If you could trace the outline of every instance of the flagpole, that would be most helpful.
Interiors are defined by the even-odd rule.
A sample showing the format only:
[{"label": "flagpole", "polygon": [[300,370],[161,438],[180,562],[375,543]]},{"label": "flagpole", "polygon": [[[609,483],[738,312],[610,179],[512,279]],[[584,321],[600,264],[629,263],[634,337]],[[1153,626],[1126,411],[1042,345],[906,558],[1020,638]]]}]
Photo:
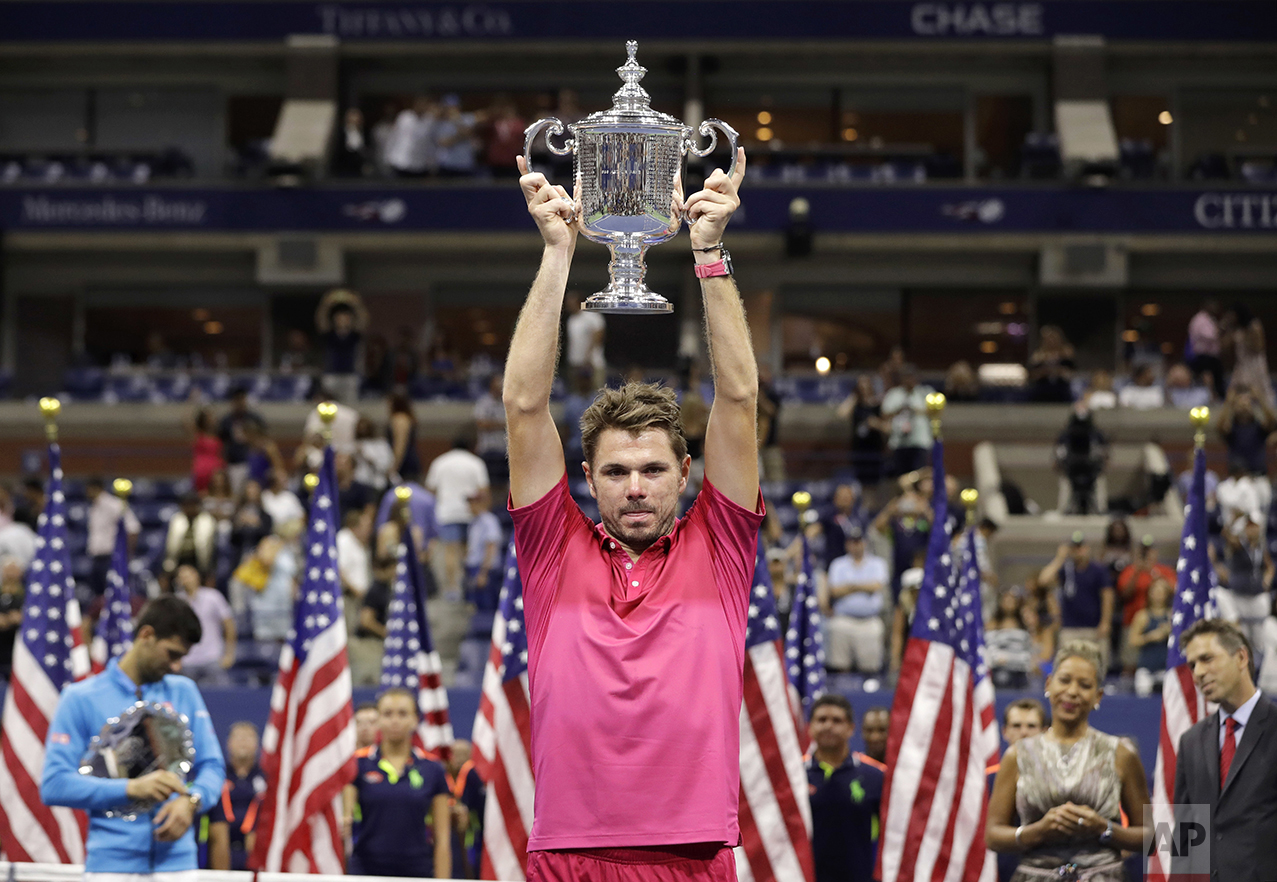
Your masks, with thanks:
[{"label": "flagpole", "polygon": [[928,394],[925,399],[926,406],[928,413],[934,442],[942,441],[941,419],[947,400],[943,393],[934,392]]},{"label": "flagpole", "polygon": [[970,528],[976,525],[976,510],[978,505],[979,495],[978,491],[974,488],[968,488],[961,491],[960,498],[966,509],[966,518],[965,527]]},{"label": "flagpole", "polygon": [[1194,446],[1195,450],[1200,450],[1204,448],[1206,439],[1205,430],[1209,424],[1211,416],[1209,407],[1203,406],[1190,409],[1190,420],[1195,429],[1194,438]]}]

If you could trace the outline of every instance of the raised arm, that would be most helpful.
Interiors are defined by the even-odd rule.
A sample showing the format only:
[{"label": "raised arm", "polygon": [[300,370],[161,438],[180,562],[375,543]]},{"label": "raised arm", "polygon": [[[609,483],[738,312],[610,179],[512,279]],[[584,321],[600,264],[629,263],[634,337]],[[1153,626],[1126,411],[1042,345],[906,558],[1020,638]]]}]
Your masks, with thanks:
[{"label": "raised arm", "polygon": [[550,395],[558,355],[560,315],[578,229],[572,201],[562,187],[552,186],[541,173],[529,173],[525,157],[519,157],[520,185],[531,213],[545,242],[540,268],[517,321],[506,363],[503,392],[508,440],[511,503],[518,508],[539,500],[561,480],[566,470],[562,443],[550,411]]},{"label": "raised arm", "polygon": [[[759,485],[757,444],[758,372],[742,301],[731,275],[701,279],[708,348],[713,374],[715,394],[704,442],[706,478],[731,501],[751,511],[757,507]],[[736,168],[732,177],[718,169],[707,179],[704,189],[688,198],[685,209],[692,224],[690,236],[693,249],[704,249],[721,244],[725,227],[740,203],[737,191],[747,166],[743,149],[738,149]],[[697,265],[714,263],[723,257],[718,250],[694,250]]]}]

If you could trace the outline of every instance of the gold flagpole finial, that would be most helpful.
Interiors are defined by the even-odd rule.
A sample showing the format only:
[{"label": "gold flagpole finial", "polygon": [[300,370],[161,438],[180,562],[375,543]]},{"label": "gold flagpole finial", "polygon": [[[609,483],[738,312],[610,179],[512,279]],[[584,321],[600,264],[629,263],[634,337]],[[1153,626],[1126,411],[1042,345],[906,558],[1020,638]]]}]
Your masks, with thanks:
[{"label": "gold flagpole finial", "polygon": [[61,409],[61,402],[55,397],[46,397],[39,400],[39,408],[46,422],[46,435],[50,443],[56,442],[58,438],[57,420]]},{"label": "gold flagpole finial", "polygon": [[401,485],[396,487],[394,492],[397,499],[401,501],[405,501],[410,499],[412,495],[412,488],[407,485]]},{"label": "gold flagpole finial", "polygon": [[123,500],[127,501],[128,497],[131,493],[133,488],[133,483],[129,479],[123,478],[118,478],[113,481],[112,487],[116,495]]},{"label": "gold flagpole finial", "polygon": [[332,425],[337,413],[337,406],[334,402],[328,401],[324,401],[317,405],[317,412],[323,424],[323,437],[325,445],[331,444],[332,434]]},{"label": "gold flagpole finial", "polygon": [[943,393],[934,392],[927,395],[925,400],[931,426],[933,437],[938,440],[941,436],[941,417],[946,405],[946,398]]},{"label": "gold flagpole finial", "polygon": [[303,479],[303,483],[307,489],[313,492],[318,487],[319,481],[319,476],[315,473],[307,473]]},{"label": "gold flagpole finial", "polygon": [[976,521],[976,510],[978,505],[979,495],[978,491],[974,488],[967,488],[962,491],[960,495],[961,501],[966,508],[966,522],[967,526],[973,525]]},{"label": "gold flagpole finial", "polygon": [[1206,438],[1205,431],[1210,422],[1210,407],[1202,406],[1200,407],[1195,407],[1190,410],[1190,420],[1195,429],[1194,438],[1195,447],[1199,449],[1204,447]]},{"label": "gold flagpole finial", "polygon": [[803,514],[810,507],[812,499],[811,494],[807,491],[801,490],[795,492],[791,498],[792,503],[799,513],[800,519]]}]

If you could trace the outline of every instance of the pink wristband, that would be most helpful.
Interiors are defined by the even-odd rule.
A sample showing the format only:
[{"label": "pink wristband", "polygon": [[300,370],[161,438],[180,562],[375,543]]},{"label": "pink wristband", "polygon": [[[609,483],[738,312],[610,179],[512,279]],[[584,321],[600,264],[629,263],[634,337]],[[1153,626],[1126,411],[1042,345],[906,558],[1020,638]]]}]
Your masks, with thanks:
[{"label": "pink wristband", "polygon": [[727,276],[732,275],[724,260],[721,259],[714,262],[705,264],[695,265],[694,270],[697,277],[703,279],[712,277]]}]

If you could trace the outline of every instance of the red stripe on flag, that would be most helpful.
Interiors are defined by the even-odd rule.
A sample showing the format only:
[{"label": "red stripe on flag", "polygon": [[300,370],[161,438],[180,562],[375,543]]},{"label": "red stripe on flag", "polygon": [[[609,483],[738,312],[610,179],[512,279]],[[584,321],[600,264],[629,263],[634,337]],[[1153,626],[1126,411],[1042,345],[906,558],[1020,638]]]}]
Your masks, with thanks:
[{"label": "red stripe on flag", "polygon": [[[751,654],[747,652],[744,667],[744,702],[775,797],[780,807],[790,841],[806,879],[814,879],[814,866],[808,842],[808,834],[791,784],[785,769],[783,756],[772,722],[766,699],[762,692]],[[777,653],[779,670],[784,671],[783,652],[778,641],[770,647]],[[762,881],[756,874],[756,882]]]},{"label": "red stripe on flag", "polygon": [[[32,779],[7,734],[0,730],[0,755],[15,785],[21,800],[48,837],[62,863],[74,863],[63,841],[63,834],[52,809],[46,806],[41,800],[38,781]],[[13,708],[23,719],[41,743],[39,761],[33,765],[43,766],[43,744],[47,735],[48,721],[28,693],[20,677],[16,676],[10,681],[9,691],[13,701]],[[11,860],[18,859],[32,860],[29,856],[24,858],[13,857],[19,849],[25,856],[27,853],[21,844],[21,831],[12,831],[2,840]],[[8,825],[8,816],[0,809],[0,815]]]},{"label": "red stripe on flag", "polygon": [[959,814],[958,810],[966,782],[966,773],[970,748],[974,693],[968,680],[956,760],[956,773],[955,788],[952,798],[952,805],[942,839],[940,848],[932,873],[933,882],[942,882],[952,858],[954,830]]},{"label": "red stripe on flag", "polygon": [[745,853],[753,878],[757,881],[775,879],[775,873],[765,849],[743,787],[742,785],[739,796],[738,822],[742,837],[741,845]]},{"label": "red stripe on flag", "polygon": [[[886,770],[880,806],[881,830],[885,834],[896,762],[907,729],[909,710],[913,706],[923,667],[916,657],[920,652],[925,659],[928,643],[911,637],[907,642],[903,661],[898,679],[889,721]],[[880,838],[874,874],[875,879],[881,879],[884,840]]]},{"label": "red stripe on flag", "polygon": [[[949,735],[953,724],[952,692],[946,688],[933,722],[929,753],[924,765],[910,815],[909,831],[905,845],[899,878],[906,879],[913,878],[919,850],[924,840],[927,823],[930,816],[940,770],[943,766]],[[920,640],[923,651],[922,665],[935,664],[929,661],[932,655],[927,649],[931,644]],[[953,659],[951,655],[947,663],[949,671],[946,678],[951,684]]]}]

